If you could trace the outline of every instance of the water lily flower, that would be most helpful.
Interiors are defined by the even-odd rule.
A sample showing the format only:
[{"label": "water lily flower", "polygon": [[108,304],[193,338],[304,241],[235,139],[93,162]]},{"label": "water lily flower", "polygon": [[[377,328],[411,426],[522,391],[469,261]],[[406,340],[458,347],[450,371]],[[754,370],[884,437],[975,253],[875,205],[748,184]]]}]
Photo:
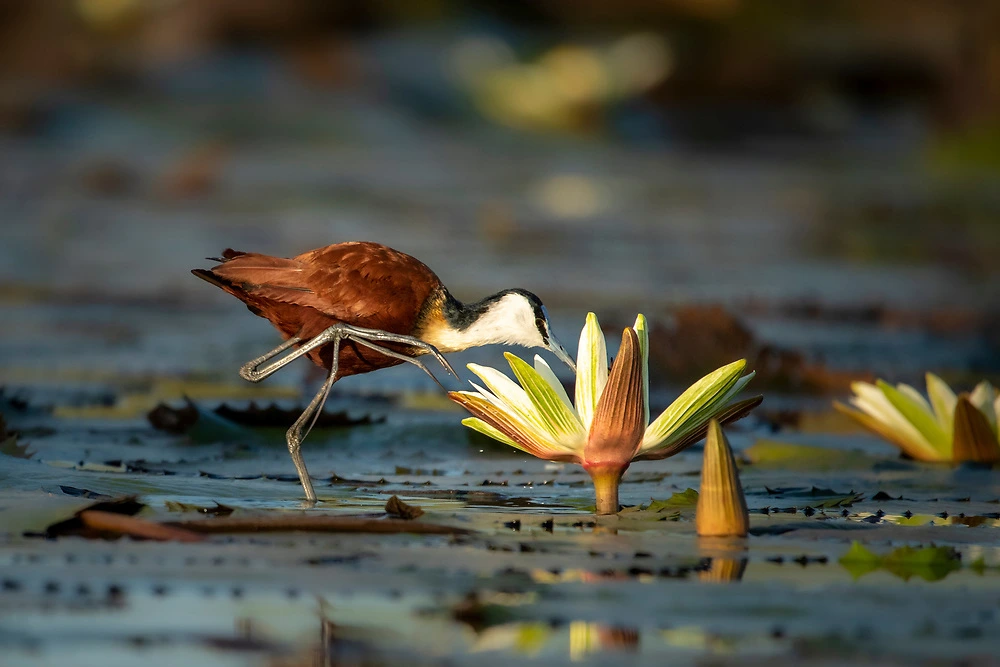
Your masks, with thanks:
[{"label": "water lily flower", "polygon": [[958,395],[937,375],[926,373],[928,399],[907,384],[891,385],[879,379],[875,384],[856,382],[852,384],[854,396],[849,399],[850,406],[834,401],[834,407],[897,446],[910,457],[923,461],[969,461],[992,464],[1000,461],[1000,439],[998,433],[997,417],[1000,412],[1000,394],[987,380],[978,384],[971,393]]},{"label": "water lily flower", "polygon": [[618,512],[618,488],[622,476],[632,461],[660,459],[677,454],[705,436],[710,418],[725,424],[745,416],[763,400],[761,396],[730,403],[755,374],[742,375],[747,362],[740,359],[709,374],[691,386],[651,423],[649,419],[648,386],[648,324],[640,313],[633,327],[624,329],[621,346],[609,372],[606,342],[595,314],[589,313],[579,341],[574,403],[547,363],[536,354],[533,366],[511,353],[505,354],[519,385],[496,369],[471,364],[467,367],[482,380],[485,387],[472,383],[476,391],[450,392],[449,397],[475,415],[462,421],[464,425],[541,459],[581,464],[594,481],[599,515]]}]

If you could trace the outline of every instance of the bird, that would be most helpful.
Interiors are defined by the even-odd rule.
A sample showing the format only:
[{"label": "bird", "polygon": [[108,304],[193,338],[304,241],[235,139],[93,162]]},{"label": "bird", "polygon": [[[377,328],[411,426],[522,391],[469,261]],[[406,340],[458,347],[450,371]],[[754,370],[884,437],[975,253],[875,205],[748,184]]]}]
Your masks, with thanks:
[{"label": "bird", "polygon": [[301,452],[301,444],[320,413],[334,383],[340,378],[374,371],[406,362],[416,365],[441,384],[418,357],[429,354],[436,358],[447,371],[458,377],[442,353],[455,352],[491,343],[545,348],[575,371],[574,361],[552,332],[547,310],[536,295],[521,288],[505,289],[471,304],[455,299],[434,272],[418,259],[382,244],[365,241],[349,241],[314,249],[290,258],[226,249],[221,256],[207,258],[219,263],[209,269],[192,269],[192,273],[241,300],[251,312],[270,321],[285,339],[281,345],[241,366],[240,376],[249,382],[259,382],[303,355],[328,372],[321,388],[286,434],[287,445],[308,502],[316,503],[316,495]]}]

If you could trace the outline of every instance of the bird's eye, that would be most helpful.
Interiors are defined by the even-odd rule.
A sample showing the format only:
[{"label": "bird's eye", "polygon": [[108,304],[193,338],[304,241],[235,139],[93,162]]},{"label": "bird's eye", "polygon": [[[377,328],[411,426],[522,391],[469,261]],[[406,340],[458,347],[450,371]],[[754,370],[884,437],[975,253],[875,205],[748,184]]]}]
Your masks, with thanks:
[{"label": "bird's eye", "polygon": [[547,344],[549,339],[547,321],[541,318],[536,318],[535,322],[537,330],[538,330],[542,338],[544,343]]}]

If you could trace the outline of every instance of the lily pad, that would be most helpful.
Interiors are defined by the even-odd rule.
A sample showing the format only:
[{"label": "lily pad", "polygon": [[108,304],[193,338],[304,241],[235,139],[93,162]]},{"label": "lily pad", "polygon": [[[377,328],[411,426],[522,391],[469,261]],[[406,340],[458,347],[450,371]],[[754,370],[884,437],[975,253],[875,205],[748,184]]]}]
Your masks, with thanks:
[{"label": "lily pad", "polygon": [[753,466],[772,468],[783,468],[799,470],[819,470],[870,469],[880,462],[879,459],[858,451],[836,449],[818,446],[805,445],[762,439],[742,452],[744,456]]},{"label": "lily pad", "polygon": [[954,571],[961,569],[960,554],[952,547],[942,546],[915,547],[907,546],[900,547],[883,556],[879,556],[858,542],[853,542],[851,548],[839,561],[856,579],[876,570],[883,569],[904,580],[908,580],[914,576],[918,576],[928,581],[938,581]]}]

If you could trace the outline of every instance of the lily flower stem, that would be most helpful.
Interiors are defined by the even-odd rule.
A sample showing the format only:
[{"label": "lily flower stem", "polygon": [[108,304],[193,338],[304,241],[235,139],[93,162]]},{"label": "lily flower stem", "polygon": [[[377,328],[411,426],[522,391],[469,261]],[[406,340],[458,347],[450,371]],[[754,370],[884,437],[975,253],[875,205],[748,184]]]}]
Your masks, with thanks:
[{"label": "lily flower stem", "polygon": [[592,479],[595,488],[596,504],[596,515],[608,515],[617,514],[619,510],[619,487],[621,479],[628,465],[623,468],[619,466],[595,466],[586,468]]}]

